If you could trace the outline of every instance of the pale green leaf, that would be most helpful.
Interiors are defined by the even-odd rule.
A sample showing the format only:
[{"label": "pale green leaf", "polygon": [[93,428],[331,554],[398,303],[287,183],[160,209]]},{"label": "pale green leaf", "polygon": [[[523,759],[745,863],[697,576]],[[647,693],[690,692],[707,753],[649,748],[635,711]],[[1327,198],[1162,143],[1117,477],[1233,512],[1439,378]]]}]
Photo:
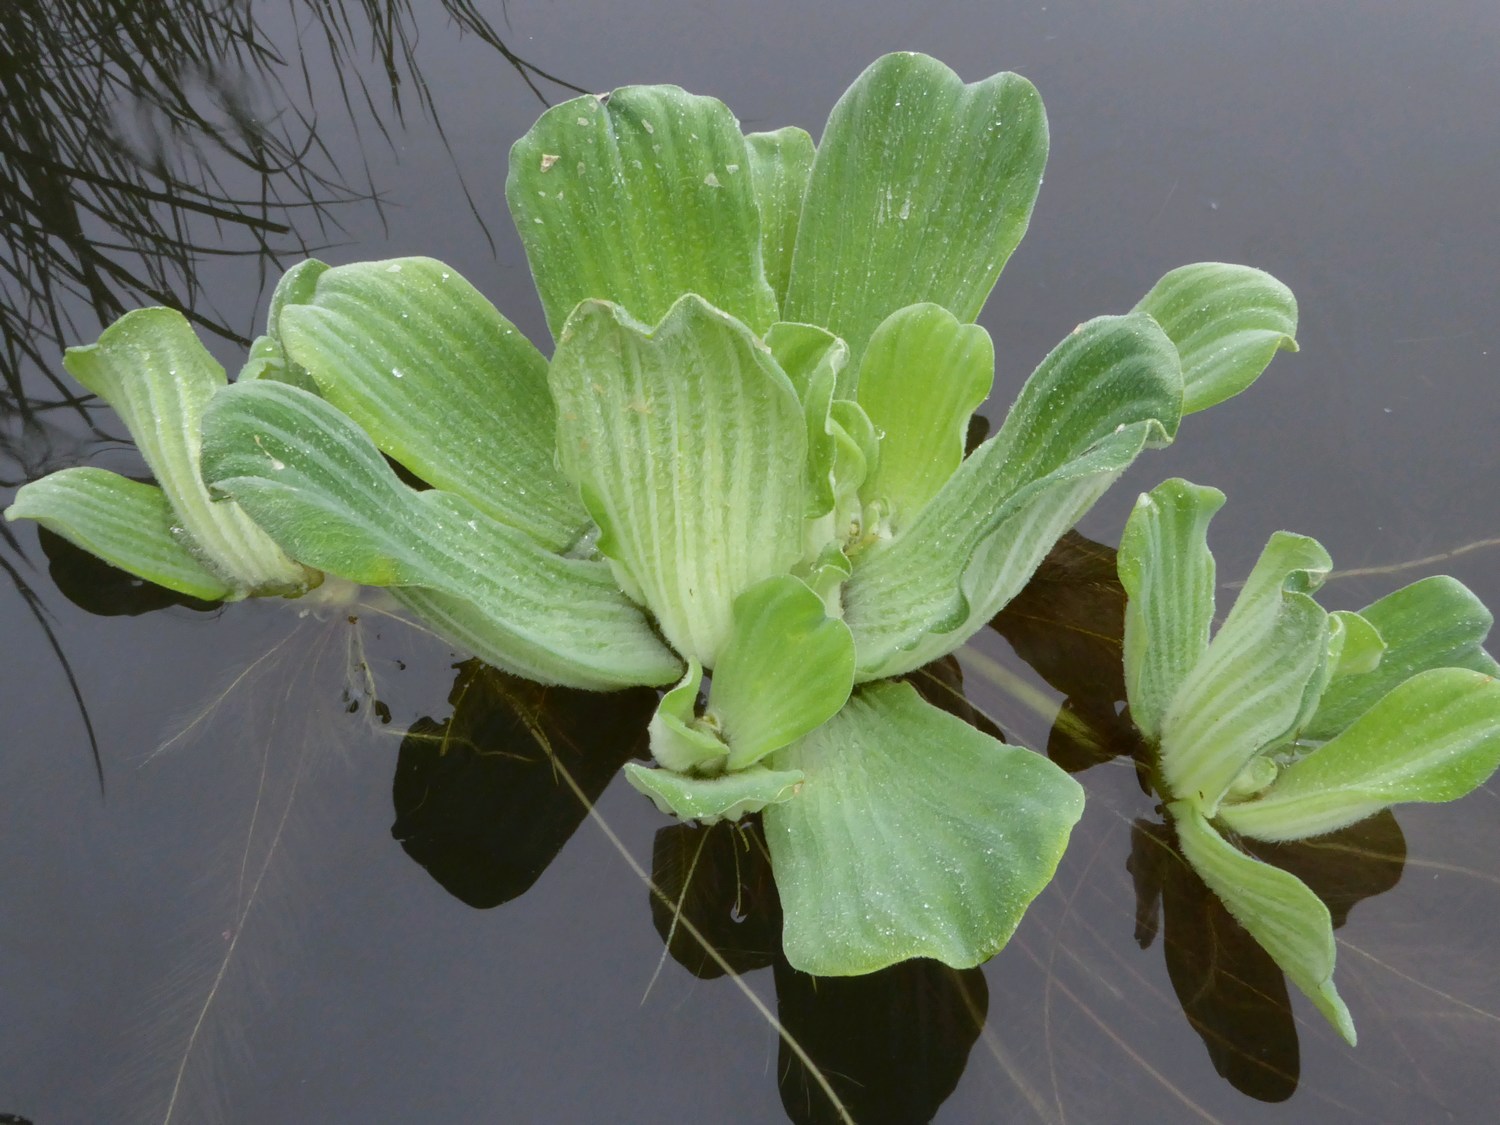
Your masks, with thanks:
[{"label": "pale green leaf", "polygon": [[577,540],[588,521],[575,490],[554,465],[556,414],[547,386],[547,362],[529,341],[463,278],[443,263],[425,258],[406,258],[330,268],[285,298],[273,326],[289,359],[314,380],[321,395],[361,425],[380,449],[429,484],[463,496],[498,521],[528,533],[545,545],[562,552]]},{"label": "pale green leaf", "polygon": [[858,691],[837,717],[770,759],[771,765],[806,773],[796,798],[766,810],[764,825],[784,913],[784,950],[793,967],[817,975],[844,976],[871,972],[912,957],[931,957],[957,968],[978,965],[1004,947],[1030,903],[1051,879],[1084,804],[1082,788],[1056,765],[1026,750],[1002,744],[922,700],[908,683],[883,683]]},{"label": "pale green leaf", "polygon": [[755,195],[760,213],[761,239],[765,273],[775,293],[779,308],[785,299],[797,229],[814,155],[814,142],[805,130],[791,126],[769,132],[752,133],[746,136]]},{"label": "pale green leaf", "polygon": [[817,150],[798,232],[783,319],[824,325],[847,342],[858,358],[877,325],[898,308],[929,301],[945,307],[964,322],[974,320],[1028,224],[1046,160],[1048,139],[1045,115],[1037,91],[1024,78],[1006,73],[967,85],[947,66],[925,55],[904,53],[882,56],[859,77],[834,107]]},{"label": "pale green leaf", "polygon": [[857,383],[857,400],[881,436],[878,470],[866,479],[860,493],[866,500],[881,503],[895,532],[913,519],[957,469],[963,459],[969,420],[988,395],[994,380],[994,350],[988,333],[978,325],[960,323],[950,312],[935,304],[921,304],[895,311],[876,328],[861,359]]},{"label": "pale green leaf", "polygon": [[286,355],[276,331],[281,312],[289,303],[296,303],[311,297],[320,276],[331,267],[317,259],[306,259],[287,270],[277,284],[270,299],[267,318],[267,334],[260,336],[253,342],[248,359],[235,381],[242,382],[258,379],[285,382],[313,393],[319,393],[317,385],[310,376]]},{"label": "pale green leaf", "polygon": [[613,563],[624,587],[640,594],[674,648],[711,669],[730,630],[734,600],[761,579],[789,572],[803,553],[802,519],[806,505],[806,423],[794,389],[767,349],[745,326],[694,295],[686,295],[653,330],[643,327],[614,305],[585,301],[567,322],[549,372],[559,414],[558,452],[563,470],[578,484],[588,511],[602,530],[597,548]]},{"label": "pale green leaf", "polygon": [[[835,505],[834,473],[837,456],[837,427],[830,415],[833,400],[842,393],[841,385],[846,383],[852,393],[852,374],[847,374],[848,351],[844,342],[817,326],[778,322],[767,333],[765,341],[777,363],[789,378],[803,406],[808,438],[807,473],[809,497],[806,515],[811,519],[832,513]],[[831,521],[812,548],[818,551],[831,532]]]},{"label": "pale green leaf", "polygon": [[525,249],[551,330],[556,337],[575,306],[589,298],[614,301],[644,323],[655,324],[681,295],[692,291],[762,333],[778,318],[776,297],[763,266],[761,230],[750,152],[734,115],[718,100],[689,94],[674,86],[631,86],[603,98],[587,94],[549,109],[512,148],[505,195]]},{"label": "pale green leaf", "polygon": [[1325,550],[1315,540],[1279,531],[1272,536],[1225,621],[1204,654],[1182,682],[1161,722],[1160,758],[1163,774],[1173,797],[1194,800],[1208,816],[1251,757],[1289,733],[1301,713],[1307,685],[1327,656],[1328,615],[1311,597],[1332,565]]},{"label": "pale green leaf", "polygon": [[723,820],[734,821],[741,817],[793,799],[797,794],[804,776],[799,770],[774,770],[758,766],[713,777],[688,776],[664,769],[650,768],[631,761],[624,768],[626,779],[635,789],[649,797],[663,813],[708,824]]},{"label": "pale green leaf", "polygon": [[[1296,717],[1288,730],[1280,737],[1283,744],[1296,744],[1305,740],[1305,730],[1329,684],[1335,677],[1357,671],[1366,671],[1376,666],[1385,648],[1377,630],[1358,614],[1350,611],[1335,611],[1328,614],[1324,638],[1325,651],[1303,689],[1303,698]],[[1274,751],[1280,755],[1295,753],[1297,746],[1284,745]]]},{"label": "pale green leaf", "polygon": [[834,398],[849,398],[853,395],[854,373],[848,366],[848,349],[844,343],[825,329],[813,325],[778,322],[765,334],[764,341],[797,392],[798,398],[812,410],[815,404],[820,408],[819,421],[827,412],[828,405]]},{"label": "pale green leaf", "polygon": [[227,600],[243,595],[196,559],[175,524],[176,516],[161,489],[94,467],[77,467],[58,471],[22,487],[4,513],[7,520],[32,519],[84,550],[133,575],[172,590],[206,600]]},{"label": "pale green leaf", "polygon": [[1500,764],[1500,681],[1465,668],[1444,668],[1422,672],[1396,687],[1339,735],[1286,768],[1268,790],[1254,801],[1221,806],[1219,816],[1226,825],[1243,834],[1272,841],[1302,838],[1334,831],[1396,803],[1451,801],[1466,794],[1487,780]]},{"label": "pale green leaf", "polygon": [[831,478],[835,500],[834,521],[839,533],[837,541],[842,542],[847,538],[857,538],[864,529],[861,525],[863,507],[859,499],[860,490],[872,474],[877,472],[882,453],[882,442],[879,432],[857,401],[836,398],[829,406],[829,429],[835,442]]},{"label": "pale green leaf", "polygon": [[1343,635],[1343,640],[1330,680],[1344,676],[1364,674],[1372,671],[1380,665],[1387,650],[1387,644],[1377,627],[1361,614],[1350,611],[1335,611],[1329,616],[1341,624]]},{"label": "pale green leaf", "polygon": [[662,766],[676,773],[700,772],[714,774],[722,773],[728,760],[728,747],[718,734],[698,719],[696,707],[703,676],[702,666],[695,660],[689,659],[687,672],[679,683],[663,695],[647,729],[653,758]]},{"label": "pale green leaf", "polygon": [[836,714],[849,697],[854,677],[854,641],[844,621],[827,616],[823,600],[801,580],[787,575],[769,578],[746,591],[735,602],[733,628],[715,666],[708,711],[730,749],[728,769],[740,770],[808,733]]},{"label": "pale green leaf", "polygon": [[1290,873],[1242,853],[1225,841],[1189,803],[1180,801],[1170,807],[1183,855],[1234,917],[1269,954],[1286,975],[1305,994],[1351,1046],[1357,1041],[1352,1019],[1333,982],[1336,948],[1329,911],[1309,887]]},{"label": "pale green leaf", "polygon": [[1179,687],[1208,648],[1214,611],[1215,562],[1206,542],[1207,525],[1226,499],[1220,491],[1173,478],[1139,497],[1122,534],[1117,560],[1118,574],[1128,597],[1124,625],[1124,666],[1131,719],[1147,741],[1160,739],[1162,719]]},{"label": "pale green leaf", "polygon": [[242,593],[289,593],[303,590],[315,579],[290,559],[235,505],[212,502],[199,471],[202,417],[209,402],[228,383],[223,369],[204,348],[183,314],[166,308],[146,308],[127,313],[104,331],[97,344],[67,349],[63,365],[79,382],[109,403],[121,417],[172,508],[176,520],[198,558]]},{"label": "pale green leaf", "polygon": [[1401,682],[1422,671],[1445,667],[1461,667],[1491,675],[1500,674],[1500,670],[1481,646],[1493,622],[1489,610],[1460,582],[1448,576],[1432,576],[1397,590],[1362,610],[1359,614],[1378,631],[1387,648],[1376,667],[1363,673],[1341,676],[1330,683],[1302,737],[1322,741],[1334,737]]},{"label": "pale green leaf", "polygon": [[1176,433],[1182,393],[1175,349],[1149,316],[1135,315],[1090,320],[1059,344],[1030,378],[999,432],[976,450],[899,536],[872,544],[854,558],[854,570],[844,592],[845,616],[856,638],[860,679],[899,674],[953,649],[982,627],[1024,584],[1059,536],[1076,522],[1146,446],[1165,444]]},{"label": "pale green leaf", "polygon": [[655,636],[642,613],[615,586],[607,563],[559,557],[518,531],[490,518],[463,498],[437,489],[418,493],[401,482],[362,429],[324,400],[284,384],[256,382],[222,391],[205,417],[204,473],[217,490],[234,498],[292,555],[330,573],[367,585],[419,587],[437,593],[438,621],[462,615],[465,602],[484,620],[467,627],[468,635],[486,638],[485,658],[504,669],[543,682],[603,690],[634,684],[662,684],[679,678],[682,666]]},{"label": "pale green leaf", "polygon": [[319,388],[305,372],[289,363],[279,342],[270,335],[261,335],[253,341],[246,360],[236,378],[236,382],[249,382],[257,379],[284,382],[316,394]]},{"label": "pale green leaf", "polygon": [[1260,376],[1278,350],[1296,351],[1297,305],[1291,290],[1269,274],[1250,267],[1212,262],[1184,266],[1167,273],[1137,305],[1135,310],[1152,314],[1180,351],[1185,389],[1184,414],[1193,413],[1223,401],[1245,390]]}]

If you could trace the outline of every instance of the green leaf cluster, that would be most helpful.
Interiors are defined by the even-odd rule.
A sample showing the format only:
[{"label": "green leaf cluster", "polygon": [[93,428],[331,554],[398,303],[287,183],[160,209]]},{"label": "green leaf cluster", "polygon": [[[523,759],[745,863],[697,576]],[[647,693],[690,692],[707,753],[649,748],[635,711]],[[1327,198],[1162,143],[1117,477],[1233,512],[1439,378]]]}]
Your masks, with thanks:
[{"label": "green leaf cluster", "polygon": [[1036,89],[1014,73],[967,84],[939,61],[907,52],[878,59],[838,101],[818,142],[797,127],[747,135],[723,103],[669,86],[631,87],[554,106],[513,146],[505,191],[555,343],[550,360],[456,271],[429,258],[299,266],[283,277],[238,383],[228,387],[181,318],[160,309],[131,314],[68,364],[121,411],[162,488],[97,479],[84,468],[27,485],[7,515],[38,519],[134,574],[207,598],[303,590],[324,574],[389,590],[441,634],[498,668],[541,683],[588,689],[667,687],[649,729],[655,766],[629,765],[628,780],[670,813],[707,822],[760,810],[786,910],[786,951],[796,967],[825,975],[863,973],[913,955],[973,966],[999,950],[1055,869],[1083,802],[1079,785],[1046,759],[978,732],[890,680],[957,649],[1017,594],[1054,544],[1145,449],[1169,444],[1183,416],[1245,390],[1279,349],[1294,349],[1295,301],[1274,278],[1251,268],[1207,262],[1171,272],[1129,313],[1084,322],[1039,363],[992,438],[965,456],[970,418],[995,385],[995,345],[975,320],[1030,221],[1048,151],[1048,125]]},{"label": "green leaf cluster", "polygon": [[1271,538],[1220,627],[1213,632],[1215,564],[1206,542],[1208,524],[1225,499],[1221,492],[1174,478],[1141,496],[1126,525],[1117,561],[1127,596],[1124,642],[1126,684],[1132,720],[1156,751],[1155,782],[1171,813],[1183,854],[1231,912],[1350,1043],[1356,1039],[1352,1020],[1333,983],[1335,947],[1329,910],[1303,881],[1236,848],[1236,837],[1282,843],[1330,833],[1398,803],[1452,801],[1482,784],[1500,765],[1500,669],[1482,647],[1493,618],[1473,594],[1451,577],[1426,578],[1389,594],[1359,612],[1325,611],[1313,597],[1332,566],[1325,550],[1314,540],[1280,531]]}]

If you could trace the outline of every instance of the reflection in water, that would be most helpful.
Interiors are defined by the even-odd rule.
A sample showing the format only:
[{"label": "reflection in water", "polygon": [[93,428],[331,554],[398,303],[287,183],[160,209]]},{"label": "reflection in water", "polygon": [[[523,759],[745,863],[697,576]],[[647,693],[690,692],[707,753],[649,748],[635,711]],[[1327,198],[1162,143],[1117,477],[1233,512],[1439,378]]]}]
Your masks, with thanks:
[{"label": "reflection in water", "polygon": [[1009,642],[1017,654],[1063,697],[1062,707],[1054,723],[1047,747],[1048,756],[1069,772],[1077,772],[1123,754],[1135,756],[1142,750],[1133,724],[1124,713],[1123,635],[1125,594],[1117,576],[1114,550],[1070,530],[1054,547],[1025,589],[992,620],[991,626]]},{"label": "reflection in water", "polygon": [[[282,255],[305,256],[339,230],[338,206],[358,200],[381,205],[378,184],[348,182],[316,129],[322,108],[309,103],[312,71],[331,71],[357,138],[372,130],[388,140],[412,102],[440,137],[443,123],[415,57],[419,21],[412,0],[296,0],[290,5],[291,55],[265,22],[265,7],[246,1],[165,0],[144,5],[133,0],[11,0],[0,8],[0,269],[5,278],[0,323],[5,345],[0,354],[0,408],[33,426],[42,408],[21,386],[22,369],[31,365],[53,384],[59,403],[78,408],[78,397],[53,371],[58,349],[96,333],[130,307],[155,303],[179,309],[199,327],[246,345],[249,340],[208,305],[197,278],[204,261],[228,255],[260,257],[265,269],[282,269]],[[469,0],[440,0],[442,16],[498,51],[545,104],[538,80],[578,90],[514,54]],[[373,88],[352,61],[363,54],[379,60],[386,88]],[[39,475],[49,461],[44,448],[21,450],[28,477]],[[84,309],[96,323],[78,323]]]},{"label": "reflection in water", "polygon": [[[781,910],[758,813],[738,824],[720,823],[709,827],[680,823],[661,828],[654,837],[651,879],[660,893],[649,895],[653,924],[675,960],[696,977],[715,980],[728,970],[741,974],[774,964],[780,957]],[[712,946],[721,956],[711,958],[705,944]],[[680,923],[691,922],[691,930]]]},{"label": "reflection in water", "polygon": [[[1171,827],[1139,820],[1131,827],[1132,852],[1128,865],[1137,890],[1137,942],[1146,949],[1160,931],[1170,979],[1191,1025],[1203,1040],[1216,1071],[1242,1093],[1266,1102],[1284,1101],[1296,1091],[1299,1073],[1298,1041],[1284,976],[1271,958],[1232,917],[1179,852]],[[1387,809],[1369,819],[1314,840],[1278,845],[1255,844],[1253,854],[1302,878],[1329,907],[1334,927],[1342,927],[1353,904],[1391,889],[1400,879],[1406,853],[1404,837],[1393,815]]]},{"label": "reflection in water", "polygon": [[494,907],[518,897],[533,885],[587,815],[587,811],[627,760],[644,750],[646,726],[657,705],[656,692],[643,688],[605,695],[538,685],[472,660],[461,663],[449,698],[453,715],[441,723],[425,717],[412,725],[401,745],[393,785],[396,818],[391,832],[407,853],[456,898],[478,909]]}]

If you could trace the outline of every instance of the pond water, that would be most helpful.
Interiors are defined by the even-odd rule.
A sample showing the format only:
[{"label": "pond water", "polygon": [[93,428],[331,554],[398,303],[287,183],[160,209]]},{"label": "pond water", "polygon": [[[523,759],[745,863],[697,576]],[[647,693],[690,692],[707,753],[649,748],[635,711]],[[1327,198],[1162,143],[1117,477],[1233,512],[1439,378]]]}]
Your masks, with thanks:
[{"label": "pond water", "polygon": [[[109,412],[63,400],[56,355],[125,308],[170,297],[197,316],[213,351],[234,371],[280,270],[314,246],[330,262],[421,252],[462,271],[536,342],[548,336],[501,193],[507,149],[549,101],[632,82],[671,82],[725,99],[748,128],[819,127],[838,93],[882,51],[931,52],[971,80],[1005,68],[1027,75],[1047,102],[1051,162],[1031,228],[980,319],[998,344],[997,417],[1030,367],[1079,320],[1127,309],[1169,267],[1214,258],[1265,267],[1297,292],[1301,354],[1280,357],[1251,392],[1186,423],[1176,445],[1138,461],[1018,606],[958,655],[971,707],[1080,775],[1090,802],[1058,874],[1000,957],[965,975],[917,963],[866,981],[810,981],[778,959],[774,910],[752,839],[674,829],[611,772],[638,747],[642,699],[565,701],[486,674],[372,602],[317,616],[286,602],[207,609],[155,600],[14,524],[0,547],[0,1121],[73,1122],[837,1121],[774,1027],[775,1014],[861,1121],[1491,1121],[1500,1105],[1500,980],[1493,937],[1500,923],[1500,813],[1492,785],[1454,806],[1400,810],[1318,851],[1289,857],[1342,913],[1338,980],[1362,1039],[1352,1050],[1255,955],[1174,861],[1129,761],[1111,744],[1110,552],[1136,493],[1173,474],[1224,488],[1232,500],[1213,529],[1221,576],[1240,577],[1276,527],[1318,536],[1341,569],[1324,602],[1353,609],[1418,576],[1447,571],[1500,605],[1500,473],[1495,193],[1500,180],[1500,10],[1493,3],[1035,4],[558,4],[254,4],[215,24],[208,5],[19,1],[0,16],[6,250],[0,504],[25,480],[70,463],[132,467]],[[647,890],[650,871],[722,945],[736,975],[706,964]],[[515,714],[541,725],[597,804],[592,818],[555,779]],[[448,721],[501,757],[434,767],[430,739]]]}]

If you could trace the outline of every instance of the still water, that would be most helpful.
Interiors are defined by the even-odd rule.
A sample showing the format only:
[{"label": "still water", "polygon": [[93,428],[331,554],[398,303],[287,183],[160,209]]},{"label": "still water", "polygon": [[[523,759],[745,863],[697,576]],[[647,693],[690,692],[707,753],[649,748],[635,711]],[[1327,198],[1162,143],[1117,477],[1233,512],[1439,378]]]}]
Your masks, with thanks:
[{"label": "still water", "polygon": [[[1136,492],[1177,474],[1230,492],[1213,541],[1222,576],[1241,576],[1276,527],[1317,535],[1348,574],[1325,587],[1329,606],[1353,608],[1424,574],[1448,571],[1500,605],[1500,477],[1495,193],[1500,181],[1500,9],[1486,3],[1049,4],[561,4],[553,2],[154,4],[21,0],[0,13],[4,352],[0,362],[0,504],[25,480],[70,463],[133,467],[113,417],[72,400],[56,357],[124,308],[167,300],[191,310],[220,361],[235,370],[279,271],[314,248],[327,262],[428,253],[462,271],[535,341],[547,334],[501,194],[507,150],[548,102],[633,82],[671,82],[725,99],[748,128],[819,127],[836,97],[875,55],[898,48],[934,53],[970,80],[1011,68],[1037,83],[1052,123],[1051,162],[1033,222],[982,317],[999,353],[995,418],[1029,369],[1079,320],[1129,308],[1163,271],[1190,260],[1246,261],[1286,280],[1301,301],[1300,355],[1280,357],[1251,392],[1187,423],[1176,445],[1139,461],[1018,605],[959,657],[970,704],[1007,733],[1080,772],[1090,803],[1057,877],[999,958],[966,975],[916,963],[866,981],[810,981],[778,959],[774,902],[752,838],[672,828],[612,773],[633,752],[649,698],[557,699],[482,671],[373,604],[305,618],[293,604],[171,605],[117,582],[16,524],[0,553],[0,1111],[32,1122],[837,1121],[774,1027],[776,1016],[862,1121],[1489,1121],[1500,1108],[1500,975],[1495,966],[1500,815],[1492,788],[1451,807],[1401,811],[1288,862],[1321,889],[1340,918],[1339,983],[1362,1033],[1352,1050],[1280,982],[1177,865],[1111,727],[1119,605],[1108,554]],[[738,979],[708,963],[647,889],[646,872],[716,939]],[[527,739],[538,723],[597,808],[590,818]],[[434,764],[433,737],[457,730],[492,754]]]}]

